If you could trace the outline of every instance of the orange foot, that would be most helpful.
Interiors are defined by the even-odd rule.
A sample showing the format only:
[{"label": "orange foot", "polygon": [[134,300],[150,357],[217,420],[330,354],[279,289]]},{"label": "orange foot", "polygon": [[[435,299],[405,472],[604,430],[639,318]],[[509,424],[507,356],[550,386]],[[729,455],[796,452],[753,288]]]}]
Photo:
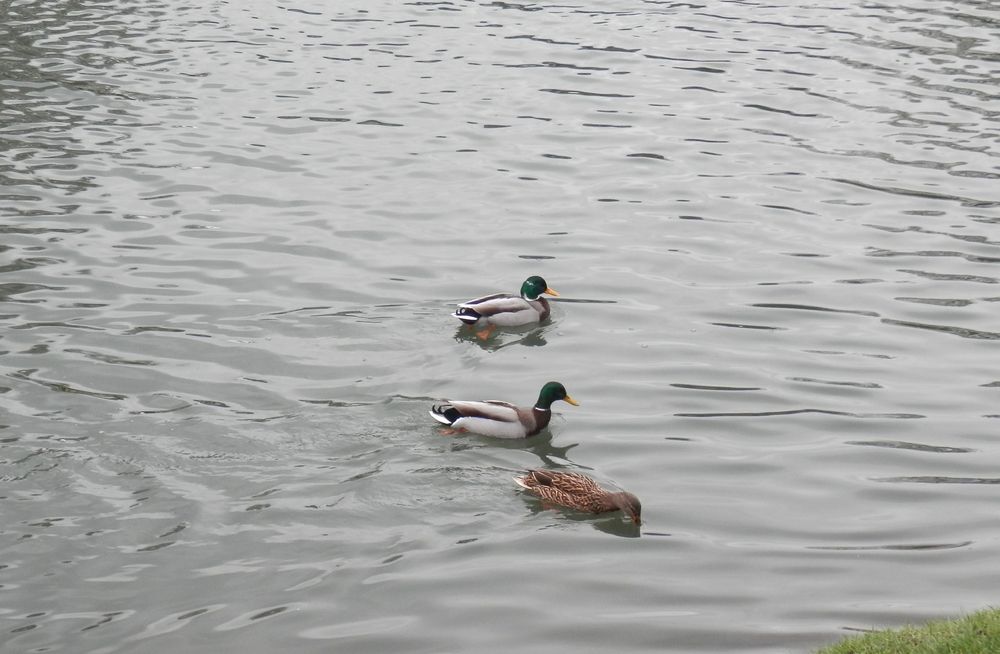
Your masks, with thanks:
[{"label": "orange foot", "polygon": [[440,431],[442,435],[447,436],[454,436],[462,433],[466,430],[459,429],[447,428],[442,428]]},{"label": "orange foot", "polygon": [[476,336],[481,340],[485,340],[489,338],[495,329],[495,325],[489,325],[482,330],[476,332]]}]

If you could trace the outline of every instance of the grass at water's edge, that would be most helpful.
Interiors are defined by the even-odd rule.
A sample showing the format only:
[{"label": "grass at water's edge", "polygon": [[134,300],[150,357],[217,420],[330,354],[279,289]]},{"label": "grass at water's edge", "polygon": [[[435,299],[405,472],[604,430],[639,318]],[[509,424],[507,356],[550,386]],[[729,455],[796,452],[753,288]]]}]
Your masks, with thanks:
[{"label": "grass at water's edge", "polygon": [[912,626],[897,630],[880,631],[849,638],[820,650],[817,654],[1000,654],[1000,609],[988,609],[957,619],[932,622],[922,626]]}]

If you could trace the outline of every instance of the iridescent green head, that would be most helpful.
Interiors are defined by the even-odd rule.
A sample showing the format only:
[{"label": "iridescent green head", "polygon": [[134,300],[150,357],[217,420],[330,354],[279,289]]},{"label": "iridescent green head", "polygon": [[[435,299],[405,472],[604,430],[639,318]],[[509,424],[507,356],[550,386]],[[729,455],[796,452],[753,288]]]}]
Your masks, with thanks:
[{"label": "iridescent green head", "polygon": [[548,410],[555,401],[562,400],[567,402],[575,406],[579,406],[578,402],[568,395],[565,388],[561,383],[552,381],[545,384],[540,391],[535,407],[539,409]]},{"label": "iridescent green head", "polygon": [[537,300],[542,293],[554,296],[559,296],[555,290],[548,288],[546,281],[541,276],[531,276],[523,282],[520,291],[521,298],[531,301]]}]

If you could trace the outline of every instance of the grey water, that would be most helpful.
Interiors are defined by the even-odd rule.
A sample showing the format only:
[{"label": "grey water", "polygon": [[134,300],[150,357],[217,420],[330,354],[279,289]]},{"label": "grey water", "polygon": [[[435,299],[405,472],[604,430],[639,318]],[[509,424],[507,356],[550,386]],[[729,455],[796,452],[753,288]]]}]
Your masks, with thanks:
[{"label": "grey water", "polygon": [[[119,652],[553,652],[804,653],[860,630],[956,615],[997,603],[1000,580],[1000,266],[1000,7],[989,0],[862,2],[587,0],[553,3],[458,0],[410,2],[7,0],[0,13],[0,652]],[[547,380],[562,381],[581,406],[559,405],[549,430],[522,443],[442,434],[425,412],[437,398],[532,400]],[[642,498],[644,525],[547,508],[515,488],[510,476],[530,466],[583,471]],[[448,315],[456,302],[499,290],[513,291],[535,273],[561,293],[549,323],[480,341]]]}]

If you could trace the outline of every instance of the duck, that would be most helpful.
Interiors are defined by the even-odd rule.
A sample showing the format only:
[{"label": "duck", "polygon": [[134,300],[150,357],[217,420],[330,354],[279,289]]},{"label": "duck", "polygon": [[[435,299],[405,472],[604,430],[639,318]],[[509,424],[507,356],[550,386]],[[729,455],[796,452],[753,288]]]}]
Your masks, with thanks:
[{"label": "duck", "polygon": [[548,301],[541,295],[559,296],[558,292],[548,287],[547,282],[541,277],[536,275],[527,278],[522,284],[519,296],[506,293],[497,293],[474,299],[459,304],[452,316],[475,329],[478,338],[485,341],[497,327],[514,327],[545,321],[550,316],[550,307]]},{"label": "duck", "polygon": [[434,419],[450,428],[450,434],[466,431],[492,437],[508,439],[523,439],[537,434],[549,424],[551,417],[551,405],[555,402],[561,400],[578,407],[578,402],[568,394],[563,384],[554,380],[543,384],[533,408],[519,407],[507,402],[493,400],[483,401],[446,401],[437,405],[433,405],[429,412]]},{"label": "duck", "polygon": [[641,525],[641,503],[635,495],[626,491],[613,492],[600,487],[596,481],[589,477],[580,473],[533,469],[519,476],[514,477],[514,481],[521,487],[549,503],[590,513],[599,514],[620,510],[636,525]]}]

